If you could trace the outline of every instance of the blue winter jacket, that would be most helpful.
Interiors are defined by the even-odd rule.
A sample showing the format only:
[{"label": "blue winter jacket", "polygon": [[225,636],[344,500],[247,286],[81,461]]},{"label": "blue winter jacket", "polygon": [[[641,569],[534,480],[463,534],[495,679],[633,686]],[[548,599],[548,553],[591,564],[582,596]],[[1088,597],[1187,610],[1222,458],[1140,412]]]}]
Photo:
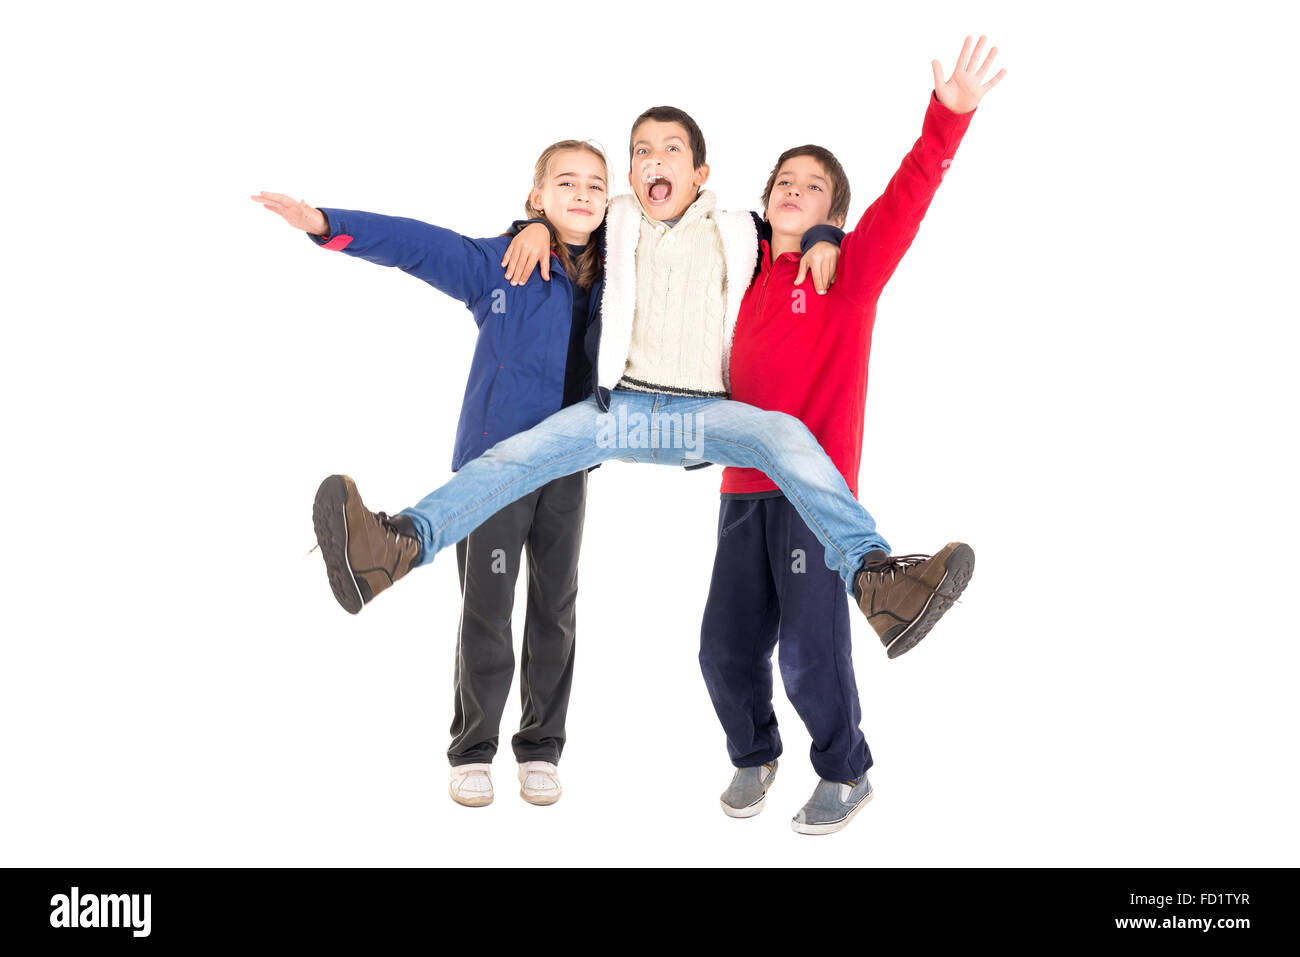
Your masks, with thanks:
[{"label": "blue winter jacket", "polygon": [[[512,237],[474,239],[416,220],[351,210],[322,208],[330,223],[330,238],[310,237],[318,245],[385,266],[397,267],[466,304],[480,328],[461,409],[452,462],[453,472],[503,439],[533,427],[562,408],[573,307],[573,286],[566,273],[554,262],[549,283],[542,280],[537,269],[522,287],[507,283],[501,263]],[[592,394],[600,334],[599,311],[604,273],[590,289],[582,380],[582,396]]]}]

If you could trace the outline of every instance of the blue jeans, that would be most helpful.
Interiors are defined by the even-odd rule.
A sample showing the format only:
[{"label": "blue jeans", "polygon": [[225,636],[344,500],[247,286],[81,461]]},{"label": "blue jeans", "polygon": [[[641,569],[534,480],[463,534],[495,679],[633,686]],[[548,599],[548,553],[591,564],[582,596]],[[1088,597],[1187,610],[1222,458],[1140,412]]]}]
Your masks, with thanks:
[{"label": "blue jeans", "polygon": [[438,551],[461,540],[500,509],[554,479],[611,460],[680,466],[706,462],[759,469],[775,482],[823,546],[826,566],[839,574],[850,594],[864,554],[874,549],[890,550],[888,544],[877,532],[873,518],[852,495],[843,477],[808,429],[795,417],[728,400],[675,396],[614,389],[610,394],[610,410],[602,413],[595,396],[561,410],[531,429],[504,440],[462,467],[450,481],[401,513],[411,519],[422,547],[421,564],[431,562]]}]

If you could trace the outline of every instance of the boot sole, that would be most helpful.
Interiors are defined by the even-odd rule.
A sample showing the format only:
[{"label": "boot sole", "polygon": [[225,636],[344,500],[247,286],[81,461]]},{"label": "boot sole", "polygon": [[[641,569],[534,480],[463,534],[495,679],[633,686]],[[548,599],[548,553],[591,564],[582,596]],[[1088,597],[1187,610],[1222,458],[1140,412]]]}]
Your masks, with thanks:
[{"label": "boot sole", "polygon": [[330,587],[338,603],[351,614],[358,614],[364,603],[358,586],[347,559],[348,536],[345,513],[347,490],[342,476],[332,475],[323,481],[317,491],[313,509],[313,521],[318,544],[325,562]]},{"label": "boot sole", "polygon": [[910,650],[924,638],[965,589],[973,573],[975,559],[973,549],[967,545],[962,545],[949,556],[946,564],[944,577],[917,617],[908,628],[894,637],[886,647],[889,659],[896,658]]},{"label": "boot sole", "polygon": [[861,809],[874,798],[874,789],[860,802],[840,821],[822,824],[801,824],[793,818],[790,825],[794,831],[801,834],[814,835],[833,833],[843,829]]}]

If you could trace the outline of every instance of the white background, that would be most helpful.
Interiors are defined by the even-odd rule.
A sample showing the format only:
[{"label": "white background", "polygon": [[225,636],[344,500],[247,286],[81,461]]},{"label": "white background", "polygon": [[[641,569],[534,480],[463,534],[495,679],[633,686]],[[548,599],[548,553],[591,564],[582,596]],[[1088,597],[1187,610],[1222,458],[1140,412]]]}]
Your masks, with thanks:
[{"label": "white background", "polygon": [[[45,866],[299,864],[1296,865],[1295,395],[1297,218],[1294,36],[1279,4],[750,3],[558,4],[31,5],[8,13],[0,38],[5,105],[3,578],[6,593],[0,687],[0,864]],[[475,329],[463,308],[410,277],[319,250],[245,197],[266,188],[325,204],[410,216],[488,236],[519,215],[537,153],[556,138],[597,137],[622,177],[629,122],[650,104],[678,104],[701,122],[722,206],[751,208],[779,151],[810,140],[834,149],[852,177],[854,223],[919,135],[937,57],[949,74],[965,35],[987,33],[1009,75],[982,103],[921,231],[878,305],[861,494],[898,552],[931,551],[958,537],[977,548],[978,568],[965,598],[912,654],[889,662],[865,620],[854,620],[857,672],[878,797],[843,833],[813,840],[787,826],[814,786],[806,732],[777,688],[786,752],[765,813],[747,822],[724,818],[716,800],[732,773],[695,657],[711,562],[720,471],[680,472],[614,463],[592,474],[581,575],[577,665],[559,805],[537,809],[519,800],[508,745],[496,763],[497,802],[482,811],[455,806],[446,795],[452,657],[459,604],[451,550],[351,618],[331,598],[308,517],[316,484],[331,471],[354,475],[370,507],[396,513],[445,480]],[[501,737],[519,718],[512,694]]]}]

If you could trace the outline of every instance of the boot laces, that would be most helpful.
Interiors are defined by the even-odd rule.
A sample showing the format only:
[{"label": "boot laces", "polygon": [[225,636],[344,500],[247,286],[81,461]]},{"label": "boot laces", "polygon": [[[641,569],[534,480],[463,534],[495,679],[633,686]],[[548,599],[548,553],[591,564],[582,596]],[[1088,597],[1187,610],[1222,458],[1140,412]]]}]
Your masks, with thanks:
[{"label": "boot laces", "polygon": [[395,522],[384,511],[380,511],[375,514],[381,525],[385,529],[386,535],[386,541],[390,536],[400,543],[404,535],[399,530]]},{"label": "boot laces", "polygon": [[890,556],[882,561],[871,563],[865,567],[867,582],[871,581],[873,575],[878,575],[882,580],[887,574],[892,582],[896,577],[900,573],[905,574],[907,569],[916,567],[929,560],[932,556],[921,554],[911,554],[913,555]]}]

